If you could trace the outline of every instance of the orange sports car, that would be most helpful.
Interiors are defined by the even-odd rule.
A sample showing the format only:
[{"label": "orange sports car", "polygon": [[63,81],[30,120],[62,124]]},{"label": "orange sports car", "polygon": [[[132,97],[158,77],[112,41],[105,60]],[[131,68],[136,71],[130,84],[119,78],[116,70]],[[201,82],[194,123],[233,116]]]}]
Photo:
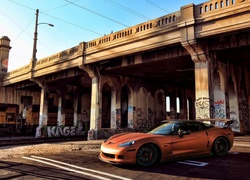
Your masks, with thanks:
[{"label": "orange sports car", "polygon": [[[102,143],[100,152],[99,159],[105,162],[115,164],[138,164],[142,166],[150,166],[159,161],[162,162],[180,158],[186,158],[209,155],[225,156],[233,145],[234,134],[230,127],[231,120],[223,120],[224,124],[224,127],[216,127],[199,120],[195,121],[191,120],[164,120],[157,125],[151,128],[147,132],[141,133],[123,133],[115,135],[111,137]],[[209,118],[205,121],[211,121]]]}]

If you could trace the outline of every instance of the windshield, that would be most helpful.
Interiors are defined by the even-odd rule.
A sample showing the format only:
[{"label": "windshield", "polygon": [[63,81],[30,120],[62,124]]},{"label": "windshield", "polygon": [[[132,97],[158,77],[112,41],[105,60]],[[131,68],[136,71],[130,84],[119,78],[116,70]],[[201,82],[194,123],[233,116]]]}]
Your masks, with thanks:
[{"label": "windshield", "polygon": [[165,135],[169,135],[171,134],[179,127],[181,123],[179,122],[174,122],[170,121],[170,122],[165,123],[155,128],[148,132],[150,134],[156,134]]}]

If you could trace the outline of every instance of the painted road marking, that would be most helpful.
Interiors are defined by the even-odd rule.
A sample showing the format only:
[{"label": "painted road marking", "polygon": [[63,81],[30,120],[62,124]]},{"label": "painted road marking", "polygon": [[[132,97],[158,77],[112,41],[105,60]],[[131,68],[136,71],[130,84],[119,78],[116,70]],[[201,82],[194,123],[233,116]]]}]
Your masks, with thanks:
[{"label": "painted road marking", "polygon": [[240,154],[240,152],[228,152],[228,154]]},{"label": "painted road marking", "polygon": [[[110,178],[106,178],[102,176],[96,175],[97,174],[99,174],[107,176],[113,178],[111,179],[117,178],[115,179],[127,180],[131,180],[131,179],[119,176],[109,173],[107,173],[91,169],[85,168],[70,164],[62,162],[47,158],[45,158],[37,156],[32,156],[30,157],[22,157],[22,158],[42,163],[53,166],[59,168],[69,171],[85,175],[99,179],[104,180],[111,180]],[[91,173],[81,171],[77,170],[76,169],[78,169],[91,172]],[[64,167],[66,166],[71,167],[71,168],[70,168]],[[61,166],[62,164],[63,165],[65,166]],[[76,168],[74,169],[70,169],[73,168]],[[59,165],[60,163],[61,165]],[[93,174],[94,172],[95,174]]]},{"label": "painted road marking", "polygon": [[239,146],[250,147],[250,143],[249,145],[248,142],[243,143],[241,142],[234,142],[233,146]]},{"label": "painted road marking", "polygon": [[177,163],[185,164],[190,165],[202,167],[207,165],[208,164],[210,163],[202,162],[194,161],[186,160],[184,161],[177,161]]}]

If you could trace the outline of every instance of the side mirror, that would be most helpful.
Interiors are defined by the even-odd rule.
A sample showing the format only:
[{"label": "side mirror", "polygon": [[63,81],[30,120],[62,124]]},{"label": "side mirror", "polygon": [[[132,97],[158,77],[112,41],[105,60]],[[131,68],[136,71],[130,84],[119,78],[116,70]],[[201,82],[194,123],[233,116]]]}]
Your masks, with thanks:
[{"label": "side mirror", "polygon": [[188,135],[192,132],[189,130],[185,131],[181,130],[179,134],[179,137],[183,137],[184,135]]}]

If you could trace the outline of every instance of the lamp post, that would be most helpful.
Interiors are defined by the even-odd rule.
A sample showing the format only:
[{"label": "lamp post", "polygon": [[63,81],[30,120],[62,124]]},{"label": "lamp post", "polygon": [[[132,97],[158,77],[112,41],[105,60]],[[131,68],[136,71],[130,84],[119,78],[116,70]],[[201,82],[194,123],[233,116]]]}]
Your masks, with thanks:
[{"label": "lamp post", "polygon": [[37,40],[38,38],[37,39],[38,31],[37,33],[38,25],[42,24],[46,24],[52,27],[54,27],[54,26],[53,24],[45,23],[38,23],[38,19],[39,11],[40,10],[36,9],[36,18],[35,25],[34,38],[33,47],[32,60],[31,58],[32,65],[32,69],[34,68],[36,60],[38,59],[36,59],[37,45]]}]

